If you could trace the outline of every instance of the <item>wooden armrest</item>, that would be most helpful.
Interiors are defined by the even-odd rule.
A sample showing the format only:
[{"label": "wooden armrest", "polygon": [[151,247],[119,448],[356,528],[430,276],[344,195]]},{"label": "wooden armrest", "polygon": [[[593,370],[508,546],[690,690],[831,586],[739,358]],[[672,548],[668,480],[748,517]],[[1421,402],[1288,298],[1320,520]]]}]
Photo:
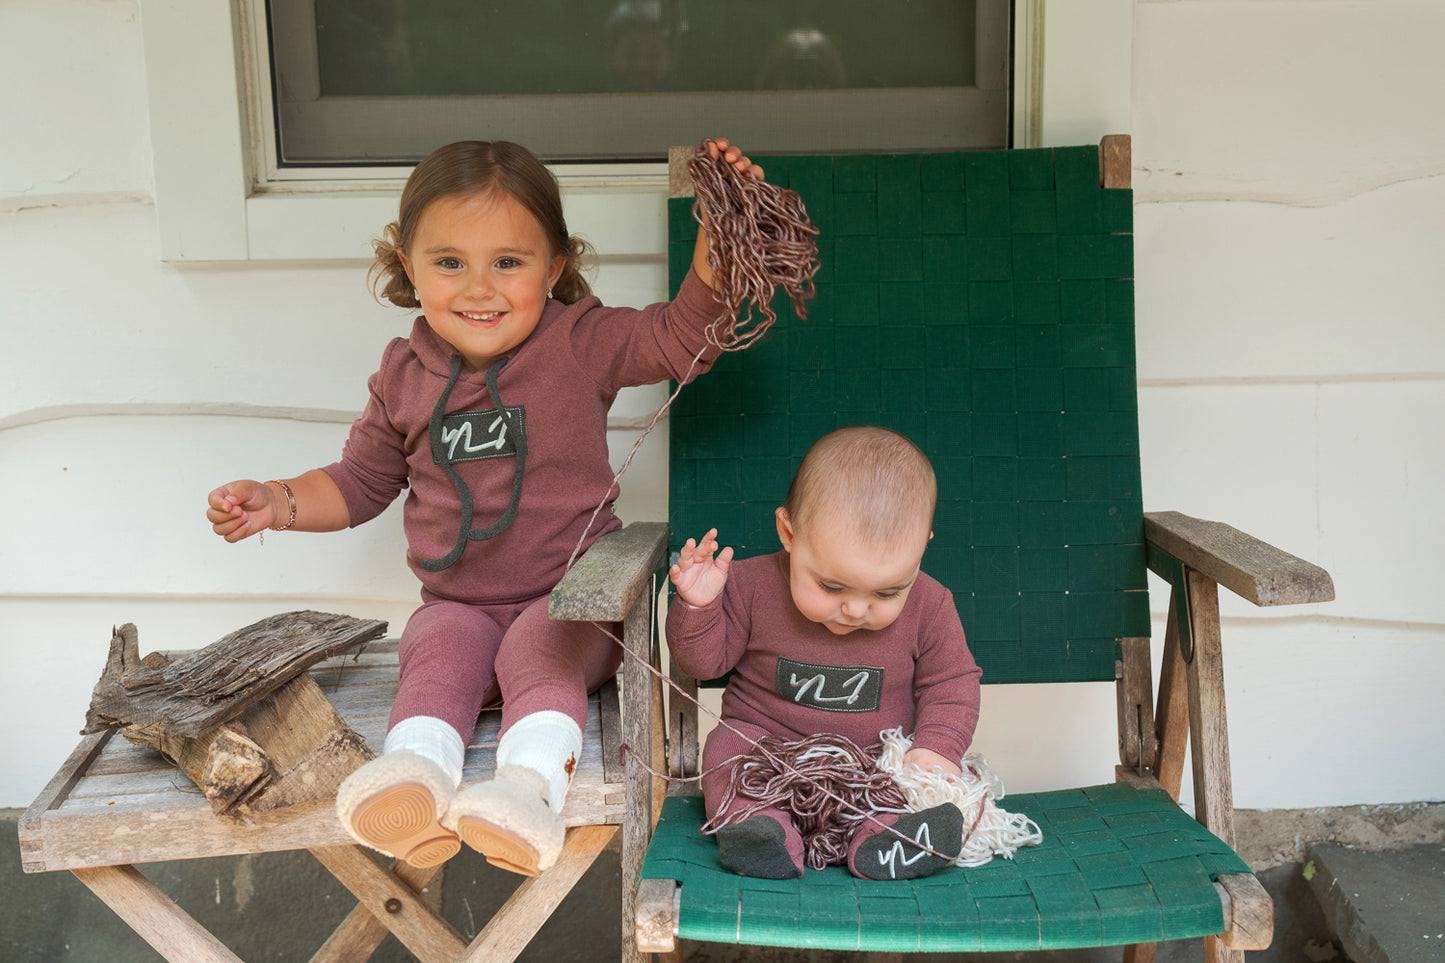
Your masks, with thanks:
[{"label": "wooden armrest", "polygon": [[1222,523],[1198,519],[1174,511],[1144,513],[1144,530],[1151,569],[1166,579],[1172,575],[1156,556],[1159,550],[1259,606],[1270,606],[1331,601],[1335,596],[1331,576],[1323,569]]},{"label": "wooden armrest", "polygon": [[589,621],[623,621],[640,594],[651,591],[651,578],[665,553],[667,526],[663,522],[638,522],[601,537],[573,566],[553,590],[549,600],[549,615],[551,619]]}]

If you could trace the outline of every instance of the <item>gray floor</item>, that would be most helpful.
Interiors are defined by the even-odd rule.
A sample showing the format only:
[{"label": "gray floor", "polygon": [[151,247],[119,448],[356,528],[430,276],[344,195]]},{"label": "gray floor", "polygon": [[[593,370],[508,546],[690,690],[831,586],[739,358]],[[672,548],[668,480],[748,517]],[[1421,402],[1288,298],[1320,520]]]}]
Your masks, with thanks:
[{"label": "gray floor", "polygon": [[1323,844],[1310,847],[1310,885],[1333,932],[1337,934],[1348,956],[1360,963],[1431,963],[1445,959],[1445,844],[1429,843],[1387,853],[1373,853],[1334,844]]}]

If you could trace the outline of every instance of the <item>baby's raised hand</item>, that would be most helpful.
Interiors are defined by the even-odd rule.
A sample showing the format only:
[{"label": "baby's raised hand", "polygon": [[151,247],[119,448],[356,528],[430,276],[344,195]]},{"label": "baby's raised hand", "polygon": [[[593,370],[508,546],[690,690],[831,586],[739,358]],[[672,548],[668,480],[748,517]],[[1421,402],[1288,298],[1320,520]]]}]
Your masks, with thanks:
[{"label": "baby's raised hand", "polygon": [[710,529],[700,542],[689,539],[680,551],[678,563],[670,567],[669,576],[676,588],[678,596],[689,605],[704,606],[716,599],[723,589],[733,555],[732,547],[723,548],[719,553],[716,529]]},{"label": "baby's raised hand", "polygon": [[759,180],[764,179],[764,171],[762,167],[751,162],[736,145],[731,145],[725,137],[715,139],[707,139],[704,143],[710,157],[716,159],[720,157],[733,166],[742,174],[749,175]]}]

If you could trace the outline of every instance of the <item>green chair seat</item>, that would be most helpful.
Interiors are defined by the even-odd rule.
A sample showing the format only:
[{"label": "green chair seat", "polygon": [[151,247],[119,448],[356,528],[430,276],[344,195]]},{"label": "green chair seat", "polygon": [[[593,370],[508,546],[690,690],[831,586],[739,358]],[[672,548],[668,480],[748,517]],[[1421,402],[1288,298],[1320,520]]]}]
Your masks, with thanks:
[{"label": "green chair seat", "polygon": [[1222,902],[1212,882],[1221,875],[1250,872],[1246,864],[1220,840],[1188,816],[1163,792],[1112,784],[1079,789],[1008,796],[1004,808],[1029,815],[1043,831],[1043,843],[974,869],[949,869],[922,880],[877,882],[853,878],[843,866],[807,872],[801,880],[762,880],[737,875],[720,866],[715,840],[697,832],[705,819],[701,797],[667,798],[641,876],[675,880],[682,885],[677,935],[692,940],[841,950],[943,952],[1050,950],[1171,940],[1223,933]]}]

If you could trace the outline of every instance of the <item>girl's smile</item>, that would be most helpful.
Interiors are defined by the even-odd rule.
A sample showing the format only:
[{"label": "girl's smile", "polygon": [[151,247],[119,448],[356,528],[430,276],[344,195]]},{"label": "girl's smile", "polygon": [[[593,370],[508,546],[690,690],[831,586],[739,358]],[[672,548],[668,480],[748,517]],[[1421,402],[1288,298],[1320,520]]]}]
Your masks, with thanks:
[{"label": "girl's smile", "polygon": [[550,289],[560,275],[566,259],[551,253],[541,224],[509,194],[492,192],[484,194],[445,196],[433,201],[422,214],[412,243],[401,259],[430,328],[480,371],[525,341],[539,323]]}]

